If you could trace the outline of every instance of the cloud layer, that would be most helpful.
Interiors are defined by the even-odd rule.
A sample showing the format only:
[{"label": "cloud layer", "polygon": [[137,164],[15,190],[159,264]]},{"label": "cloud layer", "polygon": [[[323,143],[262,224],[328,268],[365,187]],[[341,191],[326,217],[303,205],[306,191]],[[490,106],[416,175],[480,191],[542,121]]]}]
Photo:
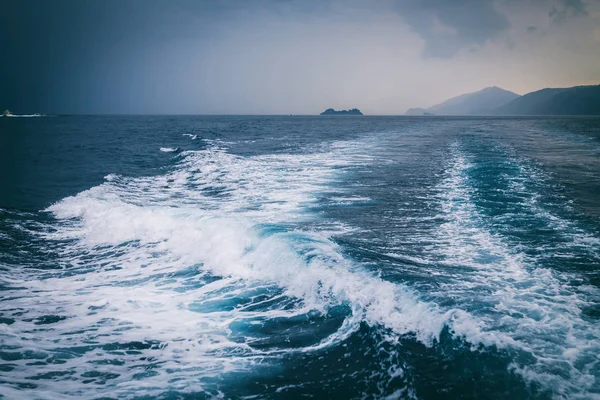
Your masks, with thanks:
[{"label": "cloud layer", "polygon": [[0,107],[25,112],[74,113],[316,113],[327,107],[358,107],[367,112],[399,114],[409,107],[430,105],[448,97],[495,84],[520,93],[548,86],[563,86],[600,82],[600,2],[589,0],[336,0],[235,0],[211,1],[107,0],[102,2],[57,0],[52,2],[24,0],[7,4],[0,15],[0,45],[5,56],[0,83]]}]

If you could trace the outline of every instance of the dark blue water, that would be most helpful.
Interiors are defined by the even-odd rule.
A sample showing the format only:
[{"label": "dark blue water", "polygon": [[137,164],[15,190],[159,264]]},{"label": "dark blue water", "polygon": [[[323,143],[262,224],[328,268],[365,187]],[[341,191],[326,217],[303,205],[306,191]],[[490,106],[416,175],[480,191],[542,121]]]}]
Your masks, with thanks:
[{"label": "dark blue water", "polygon": [[0,395],[9,398],[162,398],[333,398],[600,399],[600,118],[562,118],[220,117],[70,117],[0,118]]}]

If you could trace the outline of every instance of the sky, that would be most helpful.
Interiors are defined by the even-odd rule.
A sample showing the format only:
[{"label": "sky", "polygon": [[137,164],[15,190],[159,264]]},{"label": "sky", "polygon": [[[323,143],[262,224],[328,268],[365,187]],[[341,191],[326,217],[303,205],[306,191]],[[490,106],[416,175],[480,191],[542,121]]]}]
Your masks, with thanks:
[{"label": "sky", "polygon": [[427,107],[457,95],[495,85],[521,94],[547,87],[562,87],[600,83],[600,0],[226,0],[216,1],[168,0],[0,0],[0,107],[18,113],[91,114],[316,114],[327,108],[345,109],[357,107],[367,114],[403,114],[409,107]]}]

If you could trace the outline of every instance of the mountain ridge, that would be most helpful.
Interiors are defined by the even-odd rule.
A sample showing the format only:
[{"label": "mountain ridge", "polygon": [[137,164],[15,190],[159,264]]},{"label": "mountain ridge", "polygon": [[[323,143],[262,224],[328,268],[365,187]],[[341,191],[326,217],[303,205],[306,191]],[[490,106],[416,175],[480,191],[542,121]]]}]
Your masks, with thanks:
[{"label": "mountain ridge", "polygon": [[466,93],[451,98],[443,102],[425,109],[421,108],[412,108],[406,111],[405,115],[425,115],[429,114],[442,115],[484,115],[501,106],[521,96],[515,93],[496,86],[490,86],[475,92]]},{"label": "mountain ridge", "polygon": [[544,88],[521,96],[517,94],[495,86],[485,88],[479,91],[468,93],[453,97],[443,102],[428,108],[411,108],[406,111],[405,115],[507,115],[600,115],[600,84],[596,85],[584,85],[562,88]]},{"label": "mountain ridge", "polygon": [[528,93],[492,111],[494,115],[600,115],[600,85],[583,85],[565,88],[546,88],[536,91]]}]

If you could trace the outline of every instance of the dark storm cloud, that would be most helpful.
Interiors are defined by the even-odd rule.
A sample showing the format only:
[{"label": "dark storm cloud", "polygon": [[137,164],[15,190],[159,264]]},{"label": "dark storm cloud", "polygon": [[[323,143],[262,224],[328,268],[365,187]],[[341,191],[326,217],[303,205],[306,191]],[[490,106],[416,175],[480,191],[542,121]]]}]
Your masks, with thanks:
[{"label": "dark storm cloud", "polygon": [[49,103],[55,104],[68,102],[68,98],[74,95],[69,89],[73,83],[82,79],[81,74],[82,66],[95,61],[98,56],[118,45],[124,34],[123,28],[118,20],[126,7],[117,7],[117,4],[107,4],[115,7],[111,10],[99,7],[99,2],[83,1],[79,2],[67,1],[25,1],[9,2],[2,7],[0,26],[0,39],[4,55],[9,62],[3,62],[2,78],[0,82],[0,107],[9,107],[16,112],[24,113],[45,111]]},{"label": "dark storm cloud", "polygon": [[548,14],[548,15],[555,23],[559,24],[563,22],[567,17],[572,16],[579,16],[588,15],[587,10],[584,3],[580,0],[562,0],[553,4]]},{"label": "dark storm cloud", "polygon": [[[472,52],[483,46],[487,42],[498,37],[511,27],[509,17],[500,10],[501,6],[508,4],[516,5],[532,5],[536,15],[548,15],[554,23],[561,24],[568,18],[588,15],[586,6],[582,0],[457,0],[453,1],[445,0],[397,0],[396,6],[403,19],[425,42],[424,55],[428,57],[448,58],[453,56],[462,50]],[[531,34],[537,28],[530,26],[527,30]]]},{"label": "dark storm cloud", "polygon": [[[174,2],[163,0],[18,0],[14,1],[2,1],[0,16],[0,45],[2,56],[0,67],[0,109],[9,108],[21,113],[42,112],[69,112],[78,113],[109,112],[122,109],[125,102],[129,111],[144,112],[144,102],[149,100],[149,95],[134,100],[131,92],[154,94],[149,87],[166,86],[175,79],[173,68],[194,62],[182,49],[176,61],[171,47],[185,41],[205,44],[215,41],[222,22],[230,22],[233,13],[250,13],[259,9],[269,9],[281,14],[288,11],[290,4],[294,5],[292,12],[319,10],[319,2],[290,2],[278,0],[232,0],[210,1],[179,0]],[[152,81],[144,80],[150,75],[155,77]]]},{"label": "dark storm cloud", "polygon": [[132,90],[144,89],[155,82],[140,82],[140,70],[156,68],[164,70],[155,72],[156,81],[166,81],[168,77],[165,65],[168,59],[167,44],[180,39],[201,37],[205,40],[211,40],[211,26],[217,23],[218,9],[214,2],[199,2],[181,0],[173,4],[167,1],[119,0],[54,0],[20,0],[4,4],[0,16],[0,40],[3,56],[0,84],[0,108],[10,108],[22,113],[40,112],[57,113],[63,112],[82,113],[105,112],[113,109],[99,105],[130,103],[127,109],[143,111],[144,98],[129,101],[127,97]]},{"label": "dark storm cloud", "polygon": [[425,40],[424,55],[438,57],[451,57],[461,50],[467,48],[479,47],[508,28],[510,24],[506,16],[498,11],[491,0],[458,0],[454,1],[440,0],[401,0],[397,2],[397,7],[404,21]]}]

